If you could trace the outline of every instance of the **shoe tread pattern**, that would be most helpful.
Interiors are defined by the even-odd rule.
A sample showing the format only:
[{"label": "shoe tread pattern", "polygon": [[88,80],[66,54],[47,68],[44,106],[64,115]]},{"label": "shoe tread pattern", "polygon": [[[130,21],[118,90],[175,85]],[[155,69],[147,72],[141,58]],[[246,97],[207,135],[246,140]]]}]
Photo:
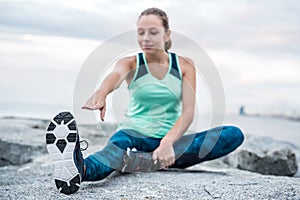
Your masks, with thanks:
[{"label": "shoe tread pattern", "polygon": [[[81,181],[81,179],[74,160],[74,152],[78,138],[77,127],[74,118],[70,112],[61,112],[55,116],[48,126],[46,134],[46,139],[47,149],[50,156],[54,162],[55,168],[54,177],[56,186],[59,191],[60,192],[68,195],[74,193],[79,190]],[[57,130],[62,127],[69,131],[64,137],[59,134]]]}]

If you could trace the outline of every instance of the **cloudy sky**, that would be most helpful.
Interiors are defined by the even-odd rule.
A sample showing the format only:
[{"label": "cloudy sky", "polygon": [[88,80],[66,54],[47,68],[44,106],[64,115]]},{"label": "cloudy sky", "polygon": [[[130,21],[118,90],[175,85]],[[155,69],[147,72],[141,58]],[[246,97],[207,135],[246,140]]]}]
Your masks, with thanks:
[{"label": "cloudy sky", "polygon": [[106,41],[125,32],[134,30],[137,18],[141,11],[149,7],[159,7],[169,14],[171,30],[175,33],[179,33],[189,38],[202,47],[213,62],[219,73],[223,83],[226,100],[226,111],[235,113],[241,105],[245,105],[247,112],[300,114],[300,3],[296,0],[190,0],[183,1],[165,0],[158,1],[150,0],[129,1],[91,0],[84,1],[78,0],[67,1],[55,0],[50,1],[30,0],[24,1],[20,0],[0,1],[0,64],[1,68],[0,79],[0,115],[30,115],[47,117],[61,109],[72,109],[74,88],[78,74],[89,55],[98,47]]}]

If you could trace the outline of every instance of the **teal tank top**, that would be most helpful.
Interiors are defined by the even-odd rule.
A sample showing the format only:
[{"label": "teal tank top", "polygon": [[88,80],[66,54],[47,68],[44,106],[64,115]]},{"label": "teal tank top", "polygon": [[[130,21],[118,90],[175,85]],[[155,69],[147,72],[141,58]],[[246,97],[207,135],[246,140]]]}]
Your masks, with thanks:
[{"label": "teal tank top", "polygon": [[152,76],[147,63],[146,58],[144,53],[137,53],[137,64],[134,76],[131,82],[128,86],[129,96],[128,107],[125,115],[127,120],[118,124],[118,130],[125,129],[132,129],[147,137],[160,138],[164,137],[173,126],[181,114],[182,86],[182,75],[178,60],[178,56],[174,53],[169,52],[169,64],[167,73],[161,80],[156,77]]}]

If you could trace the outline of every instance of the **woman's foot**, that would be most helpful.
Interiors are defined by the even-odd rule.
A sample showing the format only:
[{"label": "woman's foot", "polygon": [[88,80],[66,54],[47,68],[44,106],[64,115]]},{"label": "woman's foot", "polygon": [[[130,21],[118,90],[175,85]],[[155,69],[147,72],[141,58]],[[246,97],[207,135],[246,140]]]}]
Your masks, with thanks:
[{"label": "woman's foot", "polygon": [[61,112],[56,115],[50,123],[47,129],[46,135],[46,139],[47,149],[55,165],[55,169],[54,173],[55,183],[58,190],[62,193],[66,194],[70,194],[74,193],[79,190],[83,178],[84,172],[84,163],[82,154],[80,148],[79,137],[75,120],[73,116],[70,112]]},{"label": "woman's foot", "polygon": [[162,167],[158,164],[160,163],[155,164],[152,158],[152,153],[139,151],[133,150],[128,148],[124,156],[124,158],[120,171],[123,172],[150,172],[159,170]]}]

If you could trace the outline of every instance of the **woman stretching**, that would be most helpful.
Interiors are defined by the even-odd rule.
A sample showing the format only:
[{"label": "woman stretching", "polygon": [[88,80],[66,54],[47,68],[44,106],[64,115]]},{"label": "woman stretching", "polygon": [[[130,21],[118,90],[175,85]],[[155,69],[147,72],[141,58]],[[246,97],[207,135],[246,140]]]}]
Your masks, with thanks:
[{"label": "woman stretching", "polygon": [[71,194],[77,191],[82,181],[97,181],[103,179],[116,170],[128,172],[146,172],[168,168],[185,168],[206,161],[222,157],[236,149],[243,141],[244,137],[240,129],[232,126],[226,126],[218,127],[202,132],[184,135],[193,120],[194,114],[196,83],[195,69],[192,60],[168,51],[171,46],[170,32],[168,18],[165,12],[157,8],[149,8],[141,13],[137,22],[137,38],[141,51],[136,55],[123,58],[118,61],[111,72],[104,80],[98,89],[82,108],[90,110],[99,110],[102,122],[105,116],[107,95],[120,86],[124,80],[128,84],[129,100],[126,116],[128,120],[119,124],[116,132],[102,150],[83,159],[75,120],[70,112],[62,112],[55,116],[47,129],[46,138],[47,148],[49,153],[55,162],[55,182],[59,191],[65,194]]}]

